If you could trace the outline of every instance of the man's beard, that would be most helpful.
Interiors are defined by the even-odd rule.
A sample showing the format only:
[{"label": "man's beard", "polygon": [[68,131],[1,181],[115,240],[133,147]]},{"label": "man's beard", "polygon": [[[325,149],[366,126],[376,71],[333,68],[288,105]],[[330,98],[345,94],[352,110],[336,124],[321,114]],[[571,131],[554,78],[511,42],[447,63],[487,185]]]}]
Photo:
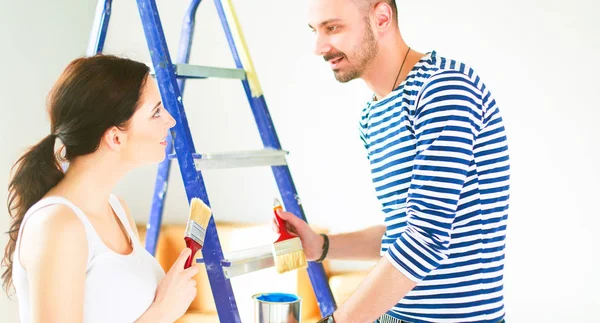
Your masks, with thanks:
[{"label": "man's beard", "polygon": [[369,23],[367,22],[362,42],[352,51],[352,61],[348,60],[348,56],[342,52],[335,52],[323,57],[327,61],[340,57],[344,57],[348,62],[349,66],[343,70],[341,69],[333,70],[335,79],[343,84],[357,78],[361,77],[364,71],[375,56],[377,52],[377,44],[373,32]]}]

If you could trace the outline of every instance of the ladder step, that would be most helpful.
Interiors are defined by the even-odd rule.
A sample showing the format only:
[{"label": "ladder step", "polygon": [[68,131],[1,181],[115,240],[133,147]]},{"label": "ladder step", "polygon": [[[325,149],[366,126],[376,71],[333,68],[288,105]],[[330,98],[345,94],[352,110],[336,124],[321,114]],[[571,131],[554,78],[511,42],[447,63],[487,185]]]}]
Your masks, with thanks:
[{"label": "ladder step", "polygon": [[[222,262],[222,267],[226,278],[230,279],[231,278],[237,276],[272,267],[274,266],[273,249],[273,245],[265,245],[263,246],[236,251],[227,254]],[[196,263],[204,263],[203,259],[196,259]]]},{"label": "ladder step", "polygon": [[[221,169],[245,167],[266,166],[276,166],[287,165],[286,155],[287,155],[289,151],[272,149],[261,149],[263,150],[249,151],[245,151],[218,153],[192,154],[195,164],[197,170],[212,169]],[[169,159],[176,159],[176,154],[170,154]]]},{"label": "ladder step", "polygon": [[243,69],[231,68],[223,68],[217,67],[205,66],[186,64],[174,64],[175,69],[175,73],[178,77],[183,78],[206,78],[210,77],[215,78],[223,78],[238,79],[242,80],[246,79],[246,73]]},{"label": "ladder step", "polygon": [[[218,78],[224,78],[244,80],[246,79],[246,73],[243,69],[231,68],[226,68],[207,66],[180,63],[178,64],[173,64],[176,77],[180,78],[189,79]],[[150,69],[150,75],[155,76],[154,66],[150,63],[145,63]]]}]

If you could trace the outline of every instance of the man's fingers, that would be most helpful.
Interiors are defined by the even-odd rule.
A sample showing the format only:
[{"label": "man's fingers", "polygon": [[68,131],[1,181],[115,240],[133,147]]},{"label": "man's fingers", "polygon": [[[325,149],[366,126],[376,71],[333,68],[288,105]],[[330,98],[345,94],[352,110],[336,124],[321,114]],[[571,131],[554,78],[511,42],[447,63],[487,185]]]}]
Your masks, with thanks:
[{"label": "man's fingers", "polygon": [[271,224],[272,225],[272,229],[275,233],[279,233],[280,229],[279,231],[279,227],[276,222],[274,218]]},{"label": "man's fingers", "polygon": [[286,222],[286,230],[287,228],[288,232],[293,233],[297,233],[297,231],[295,227],[288,222]]},{"label": "man's fingers", "polygon": [[303,221],[297,217],[292,213],[283,211],[284,212],[279,212],[278,214],[284,221],[288,222],[294,226],[298,225],[298,221]]},{"label": "man's fingers", "polygon": [[301,219],[297,217],[292,213],[288,212],[283,212],[282,214],[282,218],[286,223],[286,225],[288,229],[288,231],[293,232],[299,234],[299,231],[303,231],[306,226],[306,222]]}]

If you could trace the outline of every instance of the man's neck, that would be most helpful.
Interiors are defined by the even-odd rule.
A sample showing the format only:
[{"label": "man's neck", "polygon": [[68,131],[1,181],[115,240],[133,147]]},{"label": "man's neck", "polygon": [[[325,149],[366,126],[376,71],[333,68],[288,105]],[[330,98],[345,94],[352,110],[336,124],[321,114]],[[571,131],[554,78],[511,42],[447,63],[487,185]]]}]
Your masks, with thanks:
[{"label": "man's neck", "polygon": [[362,78],[374,94],[376,99],[379,100],[387,95],[400,84],[404,81],[410,71],[423,55],[411,49],[409,53],[409,46],[403,41],[401,37],[397,37],[397,40],[388,46],[384,46],[380,47],[377,55],[370,65],[367,71],[363,74]]}]

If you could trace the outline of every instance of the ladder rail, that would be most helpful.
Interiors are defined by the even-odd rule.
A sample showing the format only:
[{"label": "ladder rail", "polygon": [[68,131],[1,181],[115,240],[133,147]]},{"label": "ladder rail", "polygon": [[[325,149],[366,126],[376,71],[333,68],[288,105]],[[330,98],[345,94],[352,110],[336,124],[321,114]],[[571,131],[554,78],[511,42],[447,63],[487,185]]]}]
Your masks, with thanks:
[{"label": "ladder rail", "polygon": [[[173,138],[170,132],[167,137],[166,158],[158,165],[156,178],[147,228],[145,248],[149,253],[155,256],[163,217],[165,200],[168,192],[168,182],[170,174],[171,165],[171,161],[168,155],[172,153],[174,149],[173,144]],[[192,46],[195,23],[195,16],[201,0],[191,0],[182,23],[177,59],[176,63],[188,63]],[[189,139],[188,144],[194,154],[195,150],[185,111],[181,111],[181,120],[184,124],[184,128]],[[181,95],[183,96],[186,79],[177,79],[177,84]]]},{"label": "ladder rail", "polygon": [[[281,150],[282,148],[264,97],[242,32],[236,15],[231,0],[224,0],[227,6],[224,6],[221,0],[214,0],[233,57],[237,67],[246,70],[247,78],[242,80],[243,86],[264,146],[270,148]],[[272,166],[272,170],[284,204],[287,210],[306,222],[306,218],[292,177],[289,168],[285,166]],[[325,316],[333,313],[337,306],[330,288],[325,271],[321,263],[309,262],[308,272],[319,306],[322,315]],[[241,52],[237,51],[239,46]]]},{"label": "ladder rail", "polygon": [[109,23],[111,14],[112,0],[99,0],[97,3],[94,21],[93,23],[86,53],[87,56],[93,56],[96,54],[100,54],[103,50],[107,33]]},{"label": "ladder rail", "polygon": [[[202,0],[191,0],[183,20],[181,31],[177,60],[176,62],[185,64],[189,63],[195,27],[195,18],[197,10]],[[196,152],[185,110],[181,109],[180,113],[186,135],[188,140],[188,144],[192,153]],[[182,96],[185,87],[186,79],[177,79],[177,83],[180,90],[179,90]]]},{"label": "ladder rail", "polygon": [[[176,63],[181,63],[185,64],[189,63],[195,29],[195,18],[197,10],[202,0],[191,0],[183,20],[182,25]],[[177,80],[181,93],[185,92],[184,91],[186,81],[183,77]]]},{"label": "ladder rail", "polygon": [[[191,147],[187,144],[192,141],[187,136],[181,113],[184,109],[179,89],[175,77],[174,68],[170,58],[168,48],[156,4],[154,0],[137,0],[140,16],[142,20],[144,32],[150,52],[164,106],[171,114],[177,122],[172,131],[174,145],[188,201],[195,197],[199,197],[210,207],[209,200],[201,173],[195,170]],[[214,217],[211,217],[207,229],[205,244],[202,249],[203,256],[215,303],[219,310],[218,315],[221,322],[228,322],[237,323],[241,322],[231,283],[225,276],[220,263],[224,258],[215,224]]]}]

